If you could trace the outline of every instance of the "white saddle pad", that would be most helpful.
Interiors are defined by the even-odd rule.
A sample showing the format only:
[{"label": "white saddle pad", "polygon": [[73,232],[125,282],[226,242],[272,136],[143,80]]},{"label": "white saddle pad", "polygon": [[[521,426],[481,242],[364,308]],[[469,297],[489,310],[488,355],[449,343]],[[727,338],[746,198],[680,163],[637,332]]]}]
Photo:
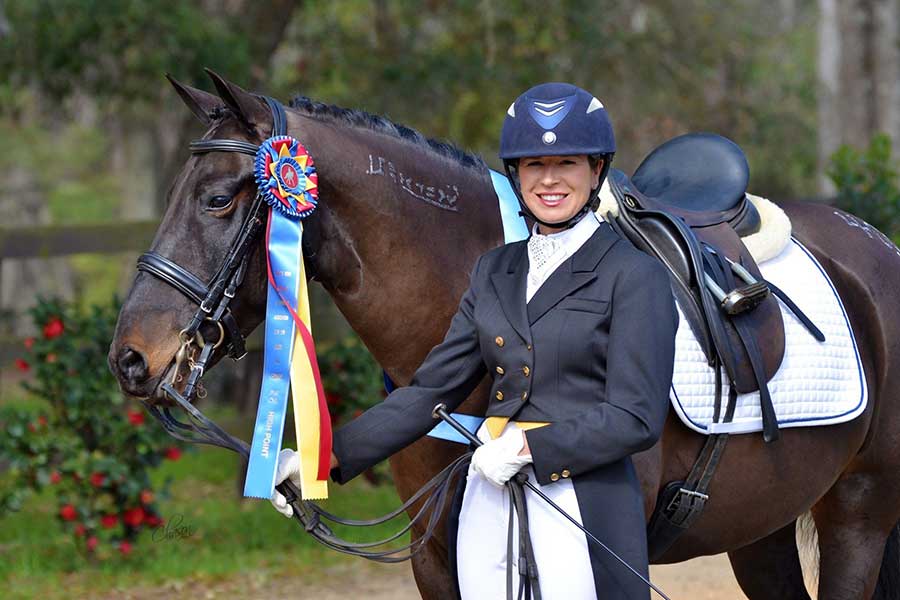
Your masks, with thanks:
[{"label": "white saddle pad", "polygon": [[[867,402],[867,388],[855,338],[841,300],[827,275],[810,252],[793,237],[779,256],[759,264],[762,275],[786,293],[825,335],[825,342],[818,342],[786,306],[780,302],[785,326],[786,344],[784,359],[778,371],[767,384],[780,428],[833,424],[851,420],[863,412]],[[700,433],[743,433],[763,430],[758,392],[738,395],[733,423],[713,423],[715,376],[679,307],[680,319],[677,334],[673,381],[670,396],[673,407],[686,426]],[[723,372],[723,412],[728,393],[727,378]]]}]

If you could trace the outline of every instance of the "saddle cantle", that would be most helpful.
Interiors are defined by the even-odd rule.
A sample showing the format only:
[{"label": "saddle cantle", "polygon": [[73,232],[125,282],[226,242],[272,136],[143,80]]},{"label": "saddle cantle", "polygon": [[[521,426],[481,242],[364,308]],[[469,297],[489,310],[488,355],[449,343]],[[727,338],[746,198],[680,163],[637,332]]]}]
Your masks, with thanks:
[{"label": "saddle cantle", "polygon": [[740,238],[757,232],[762,224],[759,214],[746,195],[749,178],[749,167],[743,152],[736,144],[718,135],[706,133],[681,135],[659,146],[648,155],[636,170],[631,179],[634,185],[642,194],[645,208],[664,210],[681,217],[691,228],[727,222]]}]

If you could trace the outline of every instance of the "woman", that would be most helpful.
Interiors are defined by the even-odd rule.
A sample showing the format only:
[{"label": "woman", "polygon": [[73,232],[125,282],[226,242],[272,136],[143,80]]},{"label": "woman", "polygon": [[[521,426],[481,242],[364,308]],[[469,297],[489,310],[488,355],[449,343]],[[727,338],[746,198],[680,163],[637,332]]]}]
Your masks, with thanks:
[{"label": "woman", "polygon": [[[547,83],[528,90],[510,106],[503,126],[500,154],[525,216],[535,221],[530,239],[493,249],[476,260],[470,283],[443,342],[433,348],[407,387],[399,388],[379,404],[335,432],[332,478],[341,484],[425,435],[434,425],[431,409],[441,401],[453,411],[487,374],[493,379],[486,420],[477,434],[486,443],[474,452],[460,514],[456,550],[461,598],[506,598],[506,481],[523,468],[554,501],[645,576],[648,568],[642,495],[630,455],[653,446],[659,437],[667,414],[677,316],[665,268],[618,236],[593,213],[616,146],[604,105],[587,92],[569,84]],[[649,598],[648,587],[532,494],[526,492],[530,530],[544,599]],[[296,454],[286,449],[280,457],[278,484],[297,469]],[[272,501],[288,517],[291,510],[277,492]]]}]

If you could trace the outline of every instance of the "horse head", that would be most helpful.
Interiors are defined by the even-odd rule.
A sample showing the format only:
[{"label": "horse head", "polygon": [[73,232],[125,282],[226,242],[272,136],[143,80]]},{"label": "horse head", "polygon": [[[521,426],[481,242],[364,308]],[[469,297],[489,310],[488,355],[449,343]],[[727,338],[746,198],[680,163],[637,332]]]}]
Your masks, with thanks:
[{"label": "horse head", "polygon": [[[319,206],[304,222],[303,251],[308,277],[320,282],[380,363],[397,382],[409,377],[430,347],[440,340],[478,254],[502,241],[502,230],[488,172],[481,160],[376,115],[325,105],[301,97],[285,112],[286,130],[303,143],[314,159],[319,177]],[[145,260],[122,307],[108,361],[123,391],[153,403],[165,401],[160,385],[169,380],[175,387],[193,356],[178,358],[184,342],[181,333],[197,313],[200,293],[191,294],[191,273],[200,288],[212,285],[254,211],[256,191],[251,150],[273,134],[275,102],[246,91],[210,71],[218,96],[194,89],[169,78],[181,99],[208,128],[170,188],[166,212]],[[267,280],[264,236],[259,235],[248,255],[246,271],[228,309],[242,335],[248,335],[264,318]],[[197,151],[205,140],[214,146],[225,139],[243,144],[243,151]],[[224,338],[211,322],[203,322],[198,330],[203,339],[216,340]],[[212,354],[209,367],[228,353],[226,343]]]},{"label": "horse head", "polygon": [[[223,263],[234,239],[239,235],[256,196],[251,157],[245,154],[213,151],[191,155],[168,191],[166,210],[150,250],[192,274],[201,282],[210,282]],[[181,291],[146,272],[138,272],[121,310],[108,358],[109,365],[125,392],[143,398],[158,397],[160,382],[177,379],[186,365],[176,363],[175,357],[181,345],[179,336],[198,309],[197,303]],[[210,72],[219,96],[186,86],[169,77],[170,82],[187,106],[208,128],[201,140],[220,139],[243,141],[256,146],[267,137],[272,127],[272,116],[264,100]],[[265,261],[257,242],[249,252],[244,281],[228,309],[245,336],[260,323],[265,301]],[[201,324],[200,333],[205,339],[216,339],[220,334],[210,322]],[[215,353],[213,363],[224,355],[224,349]]]}]

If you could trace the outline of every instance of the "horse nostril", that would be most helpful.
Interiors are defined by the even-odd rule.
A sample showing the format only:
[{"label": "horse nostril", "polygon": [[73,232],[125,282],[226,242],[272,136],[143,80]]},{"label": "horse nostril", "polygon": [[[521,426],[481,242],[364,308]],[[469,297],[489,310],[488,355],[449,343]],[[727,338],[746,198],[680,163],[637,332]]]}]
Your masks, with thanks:
[{"label": "horse nostril", "polygon": [[132,384],[139,384],[144,382],[148,379],[149,375],[148,365],[142,354],[126,346],[121,350],[117,363],[120,372],[127,381]]}]

